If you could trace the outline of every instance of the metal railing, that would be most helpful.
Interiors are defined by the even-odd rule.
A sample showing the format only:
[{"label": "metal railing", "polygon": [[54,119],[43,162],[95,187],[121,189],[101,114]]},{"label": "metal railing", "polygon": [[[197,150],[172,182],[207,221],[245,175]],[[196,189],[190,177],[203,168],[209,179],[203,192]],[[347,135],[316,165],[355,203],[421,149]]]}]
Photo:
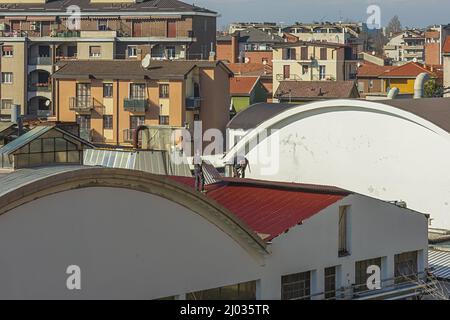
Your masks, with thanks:
[{"label": "metal railing", "polygon": [[78,96],[76,97],[70,97],[69,100],[69,110],[79,112],[89,112],[94,108],[93,99],[89,96]]},{"label": "metal railing", "polygon": [[201,98],[199,97],[189,97],[187,98],[185,103],[186,109],[191,110],[199,109],[201,105]]},{"label": "metal railing", "polygon": [[49,56],[34,56],[36,57],[31,57],[28,64],[31,65],[52,65],[52,58]]},{"label": "metal railing", "polygon": [[43,91],[47,92],[51,91],[52,88],[51,83],[47,82],[45,83],[30,83],[28,86],[28,91],[34,91],[32,92],[39,91]]},{"label": "metal railing", "polygon": [[124,98],[124,110],[132,112],[144,112],[148,109],[149,103],[148,99],[144,98]]},{"label": "metal railing", "polygon": [[276,80],[279,81],[301,81],[302,79],[299,75],[295,74],[291,74],[287,77],[283,74],[276,74]]}]

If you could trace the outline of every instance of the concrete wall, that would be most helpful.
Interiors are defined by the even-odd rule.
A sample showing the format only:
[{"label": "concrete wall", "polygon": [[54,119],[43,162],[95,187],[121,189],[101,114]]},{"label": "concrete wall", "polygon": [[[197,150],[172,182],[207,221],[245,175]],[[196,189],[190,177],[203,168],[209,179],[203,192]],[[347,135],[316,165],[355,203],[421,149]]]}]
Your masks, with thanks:
[{"label": "concrete wall", "polygon": [[431,227],[450,229],[450,217],[448,210],[450,203],[450,169],[446,161],[450,156],[450,135],[431,123],[404,111],[378,103],[363,101],[337,100],[308,104],[283,113],[269,120],[251,133],[226,155],[225,162],[229,159],[260,132],[265,132],[266,128],[279,129],[278,133],[264,140],[247,153],[251,168],[249,177],[267,180],[290,181],[327,185],[334,185],[380,199],[389,201],[400,200],[406,201],[409,208],[430,214],[432,219]]},{"label": "concrete wall", "polygon": [[[347,197],[324,210],[307,221],[275,239],[269,247],[271,253],[262,261],[253,257],[219,228],[185,207],[151,194],[116,188],[97,187],[67,191],[51,195],[20,206],[0,216],[0,299],[53,299],[153,299],[243,282],[257,280],[257,299],[281,299],[281,276],[297,272],[312,271],[315,276],[312,280],[312,294],[323,292],[323,273],[325,267],[338,266],[338,287],[354,284],[355,261],[383,256],[382,280],[393,275],[394,254],[416,250],[420,250],[419,271],[426,266],[427,224],[425,216],[372,199],[356,195]],[[350,256],[338,258],[338,214],[340,205],[350,205],[349,216]],[[70,291],[66,287],[68,265],[78,265],[81,269],[81,290]]]}]

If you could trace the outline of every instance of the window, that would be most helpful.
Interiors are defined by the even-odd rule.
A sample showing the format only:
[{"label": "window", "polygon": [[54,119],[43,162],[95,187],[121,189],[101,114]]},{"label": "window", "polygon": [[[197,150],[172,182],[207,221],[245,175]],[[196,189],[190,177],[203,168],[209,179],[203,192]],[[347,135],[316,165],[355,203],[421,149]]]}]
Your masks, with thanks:
[{"label": "window", "polygon": [[101,55],[101,47],[99,46],[90,46],[89,49],[90,57],[100,57]]},{"label": "window", "polygon": [[103,97],[106,98],[112,98],[113,96],[113,84],[111,83],[104,83],[103,86]]},{"label": "window", "polygon": [[186,300],[256,300],[256,281],[251,281],[249,282],[241,283],[222,287],[195,292],[190,293],[186,294]]},{"label": "window", "polygon": [[311,274],[309,271],[305,272],[294,274],[282,276],[281,281],[281,300],[310,300]]},{"label": "window", "polygon": [[98,30],[100,31],[104,31],[108,30],[107,21],[106,19],[99,19],[97,23],[98,25]]},{"label": "window", "polygon": [[330,268],[325,268],[324,272],[325,282],[324,280],[325,290],[325,299],[332,299],[336,297],[336,267],[328,267]]},{"label": "window", "polygon": [[319,67],[319,80],[324,80],[326,76],[326,66],[322,65],[320,66]]},{"label": "window", "polygon": [[145,93],[145,84],[137,83],[134,83],[130,84],[130,93],[129,97],[132,99],[145,99],[146,94]]},{"label": "window", "polygon": [[169,125],[169,116],[165,115],[160,115],[159,118],[159,124],[162,125]]},{"label": "window", "polygon": [[162,98],[169,98],[169,84],[160,84],[159,87],[159,97]]},{"label": "window", "polygon": [[348,246],[348,206],[342,206],[340,207],[339,208],[339,221],[338,250],[338,256],[340,257],[349,255]]},{"label": "window", "polygon": [[309,59],[308,54],[308,47],[301,47],[301,60],[307,60]]},{"label": "window", "polygon": [[295,60],[296,58],[296,49],[294,48],[285,48],[284,54],[285,56],[285,60]]},{"label": "window", "polygon": [[130,116],[130,127],[133,131],[134,130],[140,126],[145,124],[145,117],[143,116]]},{"label": "window", "polygon": [[411,252],[407,252],[395,255],[394,259],[395,271],[395,283],[400,283],[410,281],[412,280],[417,281],[418,265],[418,251],[413,251]]},{"label": "window", "polygon": [[103,118],[103,129],[105,129],[109,130],[113,129],[113,116],[111,115],[104,115]]},{"label": "window", "polygon": [[2,83],[11,84],[13,83],[13,73],[11,72],[2,72]]},{"label": "window", "polygon": [[171,46],[167,47],[166,48],[166,55],[168,59],[175,59],[176,57],[176,51],[175,47]]},{"label": "window", "polygon": [[307,65],[302,65],[302,74],[304,75],[308,73],[309,71],[309,66]]},{"label": "window", "polygon": [[370,259],[362,261],[359,261],[355,263],[355,286],[356,284],[354,291],[357,292],[365,291],[369,290],[367,287],[367,280],[370,275],[367,272],[368,267],[374,265],[378,266],[381,270],[381,262],[382,264],[381,258],[377,258],[373,259]]},{"label": "window", "polygon": [[2,99],[1,102],[1,109],[4,110],[10,110],[13,103],[13,100],[11,99]]},{"label": "window", "polygon": [[327,48],[320,48],[320,60],[327,60]]},{"label": "window", "polygon": [[12,57],[13,55],[13,46],[3,46],[2,49],[2,56],[7,57]]},{"label": "window", "polygon": [[283,79],[290,79],[290,65],[284,65],[283,68]]},{"label": "window", "polygon": [[137,47],[135,46],[129,46],[128,45],[127,50],[128,57],[137,57]]}]

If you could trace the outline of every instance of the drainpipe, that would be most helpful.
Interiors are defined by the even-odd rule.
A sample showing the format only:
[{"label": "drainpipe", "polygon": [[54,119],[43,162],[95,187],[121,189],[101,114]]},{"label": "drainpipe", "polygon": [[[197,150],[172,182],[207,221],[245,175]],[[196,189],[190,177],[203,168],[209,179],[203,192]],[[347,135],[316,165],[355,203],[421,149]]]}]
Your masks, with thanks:
[{"label": "drainpipe", "polygon": [[120,130],[119,123],[120,105],[120,95],[119,80],[116,80],[116,88],[115,92],[116,96],[116,144],[119,145],[120,145]]},{"label": "drainpipe", "polygon": [[390,89],[387,96],[388,99],[396,99],[396,98],[399,93],[399,89],[396,87],[394,87]]},{"label": "drainpipe", "polygon": [[415,81],[414,88],[414,99],[418,99],[423,98],[424,94],[424,86],[426,82],[430,79],[430,77],[428,73],[425,72],[418,75]]}]

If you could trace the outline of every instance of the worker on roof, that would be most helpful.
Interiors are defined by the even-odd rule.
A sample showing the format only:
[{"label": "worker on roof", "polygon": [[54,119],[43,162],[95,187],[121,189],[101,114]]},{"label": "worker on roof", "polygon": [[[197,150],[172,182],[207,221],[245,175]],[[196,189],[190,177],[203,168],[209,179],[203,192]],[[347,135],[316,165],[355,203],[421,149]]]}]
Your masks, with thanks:
[{"label": "worker on roof", "polygon": [[197,150],[193,158],[194,171],[195,179],[195,187],[196,191],[199,191],[204,192],[204,185],[205,179],[204,181],[203,166],[203,160],[201,156],[200,155],[200,151]]},{"label": "worker on roof", "polygon": [[242,156],[236,156],[234,159],[233,163],[233,167],[234,177],[239,178],[245,178],[245,172],[248,166],[249,170],[250,170],[249,162],[247,158]]}]

